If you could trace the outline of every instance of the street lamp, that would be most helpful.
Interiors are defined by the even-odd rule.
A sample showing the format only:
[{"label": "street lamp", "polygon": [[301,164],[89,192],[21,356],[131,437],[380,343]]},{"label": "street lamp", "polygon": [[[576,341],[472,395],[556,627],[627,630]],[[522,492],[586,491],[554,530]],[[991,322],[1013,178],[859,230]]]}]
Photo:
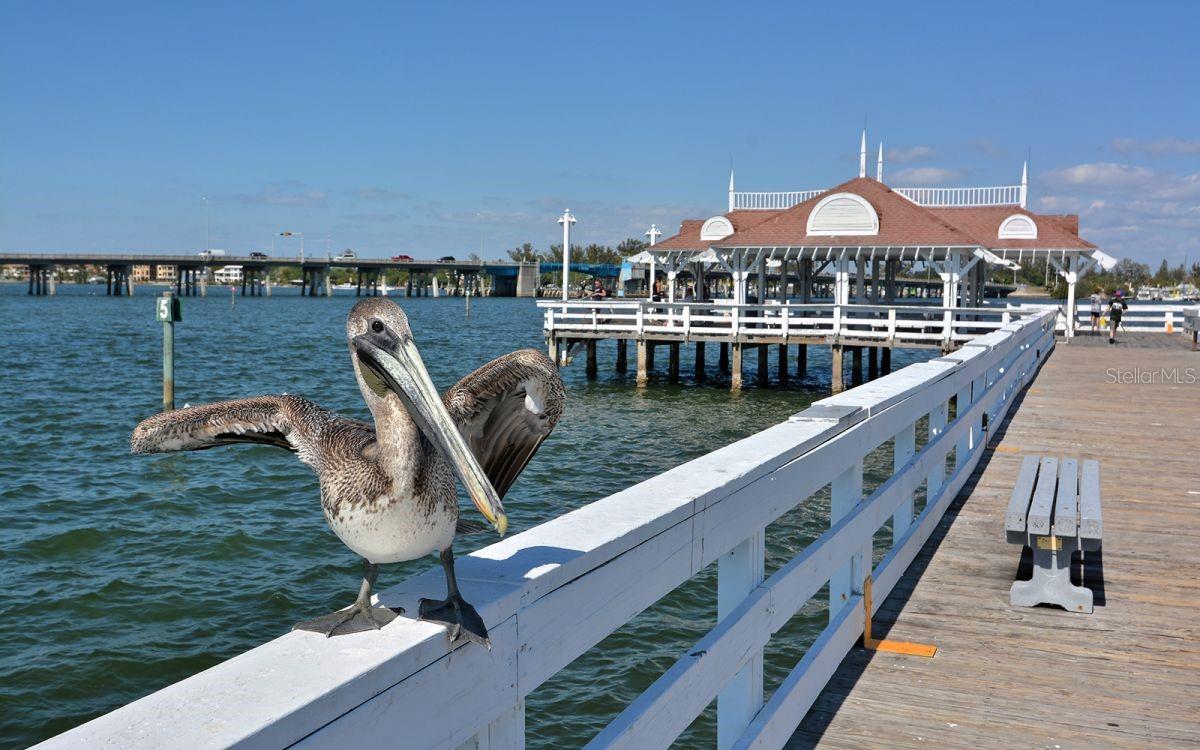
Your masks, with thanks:
[{"label": "street lamp", "polygon": [[300,255],[299,260],[302,265],[304,261],[304,232],[298,232],[284,231],[279,233],[279,236],[285,237],[298,236],[300,239]]},{"label": "street lamp", "polygon": [[571,214],[567,208],[563,215],[558,219],[558,223],[563,226],[563,272],[562,297],[564,302],[568,301],[569,297],[569,284],[568,280],[569,268],[570,238],[571,226],[576,223],[576,219]]},{"label": "street lamp", "polygon": [[205,249],[206,251],[211,250],[211,231],[210,208],[209,199],[205,196],[201,196],[205,206],[206,220],[206,240]]}]

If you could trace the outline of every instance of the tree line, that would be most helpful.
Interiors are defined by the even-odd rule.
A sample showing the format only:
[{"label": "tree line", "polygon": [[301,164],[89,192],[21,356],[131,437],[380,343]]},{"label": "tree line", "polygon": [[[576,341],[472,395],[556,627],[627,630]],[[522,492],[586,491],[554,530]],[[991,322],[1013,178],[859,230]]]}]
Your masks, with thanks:
[{"label": "tree line", "polygon": [[[643,251],[647,246],[646,242],[633,238],[628,238],[619,243],[615,248],[607,245],[593,244],[583,245],[571,244],[571,262],[620,265],[628,257]],[[522,262],[562,262],[562,243],[549,245],[549,249],[538,251],[532,243],[527,242],[506,252],[510,260]]]}]

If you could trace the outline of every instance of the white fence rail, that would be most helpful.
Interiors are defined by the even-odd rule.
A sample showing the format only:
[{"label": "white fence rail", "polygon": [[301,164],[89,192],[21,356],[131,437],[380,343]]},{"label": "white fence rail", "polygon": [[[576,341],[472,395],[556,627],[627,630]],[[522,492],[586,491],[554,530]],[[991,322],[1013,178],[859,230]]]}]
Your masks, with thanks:
[{"label": "white fence rail", "polygon": [[[1183,331],[1184,318],[1188,314],[1200,314],[1200,306],[1193,304],[1176,303],[1154,304],[1135,303],[1130,305],[1122,316],[1121,331],[1179,333]],[[1030,312],[1053,311],[1057,314],[1056,330],[1065,332],[1066,324],[1065,305],[1043,304],[1022,304],[1018,306],[1010,305],[1009,310],[1026,314]],[[1080,301],[1076,311],[1076,332],[1090,331],[1090,305],[1085,299]]]},{"label": "white fence rail", "polygon": [[1009,186],[954,188],[896,188],[893,190],[920,205],[930,207],[947,207],[1021,205],[1021,185]]},{"label": "white fence rail", "polygon": [[[922,206],[935,207],[992,206],[1011,205],[1022,205],[1022,189],[1020,185],[1006,186],[954,188],[894,188],[895,192]],[[784,210],[822,194],[827,190],[808,190],[804,191],[764,192],[732,192],[732,210]]]},{"label": "white fence rail", "polygon": [[685,341],[714,339],[747,343],[811,339],[919,346],[940,346],[961,343],[1004,326],[1013,319],[1034,313],[998,307],[950,308],[932,305],[792,304],[739,305],[716,303],[636,301],[622,302],[539,302],[545,312],[544,328],[547,335],[607,338],[680,338]]},{"label": "white fence rail", "polygon": [[[790,420],[460,559],[458,581],[491,628],[492,650],[469,644],[450,649],[442,627],[401,618],[381,631],[331,639],[296,631],[50,740],[46,748],[241,747],[245,748],[382,746],[522,748],[524,741],[524,697],[648,606],[716,562],[718,624],[592,740],[589,747],[666,747],[716,698],[719,748],[777,748],[782,746],[864,628],[864,577],[873,576],[876,606],[885,600],[979,460],[989,436],[1054,344],[1051,312],[1004,325],[948,356],[908,367],[814,405]],[[763,646],[828,581],[830,623],[764,705],[762,678]],[[763,581],[765,527],[828,485],[833,493],[828,531]],[[431,570],[383,593],[382,601],[416,612],[416,597],[443,595],[441,571]],[[895,458],[892,476],[864,497],[864,459],[889,442]],[[872,538],[890,518],[893,522],[893,545],[878,566],[872,566]],[[925,486],[927,505],[915,514],[912,494]],[[928,440],[918,452],[915,437],[920,422],[927,422]]]}]

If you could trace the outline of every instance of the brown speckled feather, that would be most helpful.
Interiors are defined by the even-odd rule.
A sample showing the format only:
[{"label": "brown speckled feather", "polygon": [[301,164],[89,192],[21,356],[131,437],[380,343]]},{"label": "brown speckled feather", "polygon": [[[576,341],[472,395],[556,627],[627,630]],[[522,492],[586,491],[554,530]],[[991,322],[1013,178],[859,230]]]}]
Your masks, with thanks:
[{"label": "brown speckled feather", "polygon": [[563,413],[566,397],[565,388],[558,372],[547,356],[533,349],[523,349],[495,359],[466,376],[443,394],[443,402],[499,495],[503,496],[552,430]]}]

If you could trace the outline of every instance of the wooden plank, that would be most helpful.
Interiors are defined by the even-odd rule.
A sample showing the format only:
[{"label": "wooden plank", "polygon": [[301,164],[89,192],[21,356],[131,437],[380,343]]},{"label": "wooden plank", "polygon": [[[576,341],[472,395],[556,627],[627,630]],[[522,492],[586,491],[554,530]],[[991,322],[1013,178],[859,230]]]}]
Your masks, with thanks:
[{"label": "wooden plank", "polygon": [[[966,491],[877,612],[875,623],[891,638],[938,644],[939,656],[928,661],[852,649],[787,744],[788,748],[1071,747],[1141,748],[1200,746],[1200,578],[1200,523],[1200,463],[1191,458],[1200,448],[1200,409],[1180,407],[1190,391],[1184,386],[1121,384],[1105,378],[1112,347],[1075,345],[1057,348],[1006,423],[995,423],[1003,451],[988,452],[973,472]],[[1067,451],[1080,455],[1080,535],[1085,534],[1087,497],[1100,498],[1097,458],[1122,482],[1121,502],[1104,506],[1105,544],[1101,577],[1092,555],[1086,555],[1085,580],[1108,598],[1087,616],[1046,608],[1025,609],[1008,607],[1008,592],[1017,565],[1013,548],[997,535],[1024,456]],[[1152,370],[1195,367],[1194,354],[1181,347],[1137,351],[1138,367]],[[1120,451],[1107,451],[1106,434],[1137,435],[1123,442]]]},{"label": "wooden plank", "polygon": [[1078,461],[1073,458],[1064,458],[1061,463],[1059,469],[1059,479],[1056,497],[1053,524],[1053,532],[1055,536],[1072,537],[1076,535],[1078,526],[1079,492]]},{"label": "wooden plank", "polygon": [[1016,482],[1013,487],[1005,519],[1005,531],[1024,534],[1026,530],[1026,522],[1030,504],[1033,497],[1040,459],[1036,456],[1025,456],[1022,462]]},{"label": "wooden plank", "polygon": [[1103,538],[1103,528],[1101,506],[1100,479],[1099,461],[1094,460],[1085,460],[1082,465],[1082,475],[1080,483],[1079,502],[1080,514],[1079,537],[1099,540]]},{"label": "wooden plank", "polygon": [[1058,459],[1053,457],[1043,457],[1040,462],[1038,479],[1034,492],[1027,519],[1027,533],[1031,535],[1049,535],[1051,531],[1051,522],[1058,475]]}]

